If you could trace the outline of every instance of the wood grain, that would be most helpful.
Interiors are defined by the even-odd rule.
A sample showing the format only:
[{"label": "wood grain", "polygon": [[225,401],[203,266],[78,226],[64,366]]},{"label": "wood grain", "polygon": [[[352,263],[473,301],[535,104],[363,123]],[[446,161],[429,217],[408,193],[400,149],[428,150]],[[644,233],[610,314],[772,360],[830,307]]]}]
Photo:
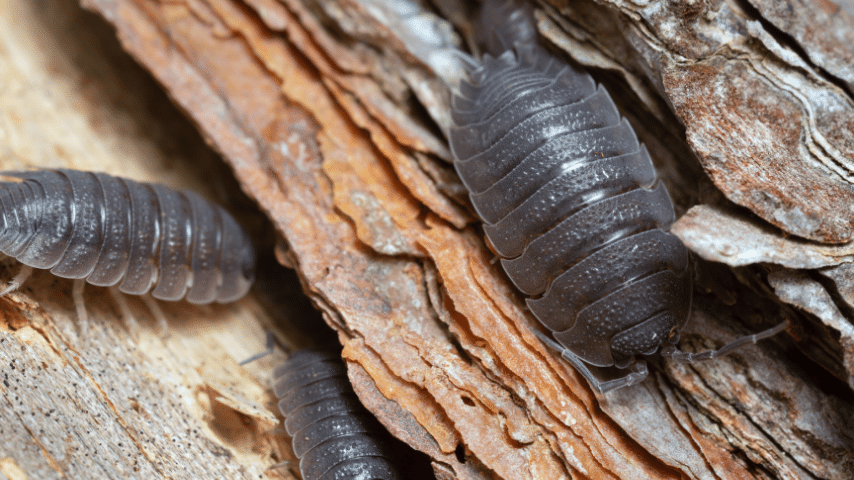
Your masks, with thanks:
[{"label": "wood grain", "polygon": [[[88,478],[138,479],[167,478],[295,478],[282,469],[265,472],[270,465],[292,456],[287,439],[269,433],[278,423],[268,386],[275,356],[242,368],[236,362],[264,349],[265,330],[274,323],[254,293],[230,305],[193,306],[185,302],[158,302],[169,323],[168,337],[158,335],[152,313],[136,297],[126,297],[141,328],[136,338],[124,327],[119,309],[105,289],[87,285],[84,295],[90,320],[88,334],[81,338],[71,295],[72,282],[38,270],[19,290],[0,298],[0,478],[19,479]],[[147,73],[126,56],[103,21],[72,2],[5,2],[0,2],[0,151],[0,170],[59,167],[96,170],[195,191],[230,208],[240,218],[252,225],[251,204],[236,193],[231,171],[210,149]],[[9,280],[21,266],[11,258],[0,262],[0,279]]]},{"label": "wood grain", "polygon": [[[854,469],[854,395],[848,382],[852,374],[848,274],[833,269],[847,264],[852,230],[849,123],[854,110],[841,59],[834,61],[833,35],[816,40],[803,23],[815,16],[766,11],[765,2],[697,2],[551,1],[536,4],[539,28],[548,47],[587,67],[609,90],[650,151],[681,215],[700,204],[676,226],[699,255],[694,311],[681,345],[688,351],[704,350],[788,318],[797,325],[788,333],[712,363],[682,365],[654,360],[650,378],[640,385],[597,398],[581,377],[530,333],[534,320],[492,258],[452,169],[442,130],[448,126],[448,89],[418,36],[403,31],[420,14],[433,23],[446,45],[461,45],[468,32],[464,14],[448,22],[414,2],[275,0],[85,0],[114,27],[124,49],[147,68],[231,167],[242,188],[271,220],[282,239],[278,258],[296,269],[306,292],[337,332],[361,399],[398,436],[432,457],[437,478],[847,478]],[[761,263],[714,264],[739,232],[754,232],[763,244],[737,246],[762,250]],[[32,305],[63,301],[68,315],[68,297],[54,294],[55,299],[35,297]],[[713,210],[719,223],[692,221]],[[848,17],[838,16],[834,28],[852,25]],[[809,8],[809,2],[790,1],[791,9]],[[797,293],[822,291],[826,296],[803,297]],[[245,469],[264,464],[247,457]]]}]

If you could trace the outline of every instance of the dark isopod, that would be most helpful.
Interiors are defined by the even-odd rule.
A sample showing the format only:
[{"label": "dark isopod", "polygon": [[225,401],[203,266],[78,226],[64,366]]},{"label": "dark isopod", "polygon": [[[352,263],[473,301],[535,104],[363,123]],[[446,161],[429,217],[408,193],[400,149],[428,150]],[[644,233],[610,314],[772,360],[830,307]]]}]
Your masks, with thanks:
[{"label": "dark isopod", "polygon": [[311,350],[301,350],[293,355],[288,361],[274,370],[274,392],[279,401],[279,409],[285,417],[285,426],[288,433],[293,439],[293,449],[300,462],[300,470],[304,480],[396,480],[401,478],[386,454],[387,434],[382,426],[362,405],[356,396],[348,379],[345,365],[338,356],[331,353]]},{"label": "dark isopod", "polygon": [[57,276],[76,279],[75,298],[83,331],[87,322],[82,300],[83,281],[100,286],[117,286],[122,293],[141,295],[150,292],[155,298],[172,301],[186,298],[190,303],[231,302],[246,294],[254,278],[255,255],[249,237],[230,214],[194,193],[177,191],[158,184],[142,183],[105,174],[70,170],[43,170],[20,172],[1,172],[0,189],[0,251],[26,265],[3,294],[18,287],[32,268],[49,269]]},{"label": "dark isopod", "polygon": [[[658,181],[649,155],[626,120],[622,118],[606,90],[589,76],[548,53],[535,43],[536,31],[529,9],[510,3],[487,2],[481,18],[489,34],[486,40],[490,53],[460,86],[452,102],[454,124],[449,136],[458,174],[469,191],[472,204],[484,222],[485,233],[510,279],[528,298],[528,307],[552,335],[537,334],[573,364],[601,392],[637,383],[647,376],[646,362],[637,355],[651,355],[661,347],[664,356],[687,362],[717,357],[741,345],[779,332],[785,325],[738,340],[718,350],[689,355],[674,347],[691,310],[692,274],[689,252],[677,237],[667,232],[676,215],[665,185]],[[615,380],[600,382],[586,366],[632,368],[632,372]]]}]

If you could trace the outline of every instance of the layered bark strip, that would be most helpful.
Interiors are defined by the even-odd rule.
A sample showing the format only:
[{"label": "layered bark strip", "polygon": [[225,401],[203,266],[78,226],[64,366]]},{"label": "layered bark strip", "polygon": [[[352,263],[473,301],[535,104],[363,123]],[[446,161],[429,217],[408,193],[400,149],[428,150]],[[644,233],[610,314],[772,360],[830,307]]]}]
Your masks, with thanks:
[{"label": "layered bark strip", "polygon": [[[551,56],[534,43],[529,15],[510,4],[484,13],[485,25],[496,25],[487,42],[494,56],[487,55],[469,82],[462,82],[452,104],[455,125],[449,136],[457,170],[484,225],[486,235],[512,282],[527,296],[530,309],[559,343],[560,351],[601,391],[630,385],[646,378],[646,366],[634,356],[654,354],[665,341],[675,343],[689,315],[692,295],[689,255],[679,239],[666,232],[676,217],[665,184],[658,182],[650,157],[626,120],[621,118],[609,94],[588,75]],[[583,365],[632,367],[635,371],[622,378],[600,383]]]},{"label": "layered bark strip", "polygon": [[[411,107],[416,96],[442,129],[451,124],[441,83],[414,55],[389,15],[407,4],[426,6],[448,2],[267,0],[199,2],[113,1],[86,0],[115,26],[124,46],[155,75],[231,165],[244,188],[270,216],[287,241],[286,264],[297,265],[302,282],[348,349],[348,361],[363,366],[385,398],[412,412],[416,421],[386,416],[382,420],[458,478],[778,478],[851,478],[850,405],[827,389],[824,375],[801,375],[818,367],[781,349],[747,349],[712,366],[664,362],[655,382],[615,392],[603,401],[578,383],[580,377],[544,351],[527,327],[530,317],[513,300],[502,276],[496,277],[474,228],[464,228],[467,218],[439,208],[462,187],[440,159],[446,157]],[[701,170],[684,138],[686,127],[691,142],[706,135],[698,154],[708,172],[762,194],[748,198],[785,212],[801,211],[826,226],[847,213],[851,197],[829,177],[818,177],[819,164],[805,158],[818,150],[803,145],[814,124],[808,112],[819,112],[819,127],[846,133],[832,85],[820,85],[813,71],[785,63],[748,32],[762,31],[762,19],[740,14],[741,2],[644,2],[555,0],[541,3],[537,18],[540,33],[581,63],[608,69],[640,100],[632,126],[658,165],[667,165],[666,184],[676,205],[696,204]],[[763,267],[757,280],[739,282],[730,275],[700,275],[704,293],[681,336],[695,348],[728,342],[743,328],[778,317],[779,309],[768,300]],[[817,25],[805,13],[823,11],[805,3],[776,1],[804,25]],[[778,202],[789,190],[766,187],[782,181],[804,180],[790,202]],[[384,414],[386,401],[362,397],[374,413]],[[799,88],[768,71],[800,76]],[[766,129],[770,118],[788,129]],[[784,234],[759,225],[761,231],[781,238]],[[453,458],[461,443],[465,464]],[[679,109],[684,126],[666,109]],[[428,10],[423,16],[449,24]],[[795,109],[803,98],[803,115]],[[828,363],[842,360],[825,354]]]},{"label": "layered bark strip", "polygon": [[293,438],[293,449],[300,462],[301,476],[306,480],[343,480],[354,479],[397,480],[401,478],[385,452],[388,434],[375,418],[368,413],[356,396],[346,374],[346,367],[338,356],[330,353],[310,350],[302,350],[293,355],[286,363],[278,367],[274,373],[274,393],[279,400],[279,409],[284,416],[286,430]]},{"label": "layered bark strip", "polygon": [[0,186],[0,251],[31,267],[50,270],[55,275],[66,278],[84,279],[91,284],[101,286],[119,285],[121,292],[140,296],[150,291],[155,298],[173,301],[184,298],[192,303],[231,302],[245,295],[254,280],[255,254],[248,235],[226,211],[191,192],[180,192],[158,184],[141,183],[104,174],[63,169],[21,172],[2,172]]}]

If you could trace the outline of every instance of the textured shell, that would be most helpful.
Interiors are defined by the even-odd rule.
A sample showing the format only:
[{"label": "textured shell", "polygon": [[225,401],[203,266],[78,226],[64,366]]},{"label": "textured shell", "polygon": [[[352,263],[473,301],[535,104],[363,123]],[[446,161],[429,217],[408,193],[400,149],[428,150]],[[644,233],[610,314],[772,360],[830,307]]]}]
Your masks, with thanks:
[{"label": "textured shell", "polygon": [[244,296],[253,282],[255,257],[249,238],[231,215],[192,192],[180,192],[158,184],[141,183],[105,174],[70,170],[45,170],[24,172],[3,172],[0,184],[0,251],[32,267],[51,270],[53,274],[66,278],[85,278],[88,283],[101,286],[119,285],[121,292],[138,295],[151,291],[154,297],[164,300],[178,300],[185,297],[192,303],[229,302]]},{"label": "textured shell", "polygon": [[300,462],[300,470],[304,480],[391,480],[400,478],[392,464],[386,457],[384,436],[388,435],[376,419],[370,415],[357,398],[346,375],[346,369],[340,358],[330,353],[302,349],[274,371],[274,393],[279,400],[279,409],[285,417],[285,426],[288,433],[293,439],[293,449]]},{"label": "textured shell", "polygon": [[[636,354],[651,354],[687,321],[691,300],[691,278],[688,252],[676,237],[666,232],[676,216],[665,186],[657,181],[651,159],[626,120],[621,118],[608,93],[587,74],[577,70],[531,43],[502,41],[517,47],[496,57],[485,56],[482,67],[471,74],[471,81],[460,85],[460,94],[453,99],[453,117],[456,125],[449,133],[457,170],[484,225],[484,230],[511,281],[528,296],[529,308],[560,344],[590,365],[626,367]],[[498,35],[507,28],[496,28]]]}]

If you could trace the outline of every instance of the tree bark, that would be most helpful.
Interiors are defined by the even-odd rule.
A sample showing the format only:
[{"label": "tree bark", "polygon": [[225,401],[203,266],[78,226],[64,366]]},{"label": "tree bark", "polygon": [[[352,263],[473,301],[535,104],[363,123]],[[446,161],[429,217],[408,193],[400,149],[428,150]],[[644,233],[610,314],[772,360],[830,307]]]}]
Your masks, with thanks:
[{"label": "tree bark", "polygon": [[[296,269],[308,295],[337,333],[358,395],[394,434],[431,457],[437,478],[848,478],[854,469],[854,289],[852,279],[854,112],[850,14],[827,1],[700,0],[691,2],[547,1],[537,4],[536,18],[546,48],[587,67],[606,87],[649,149],[678,209],[674,231],[698,257],[693,313],[680,346],[691,352],[715,347],[788,318],[795,325],[785,334],[707,364],[685,365],[654,359],[649,380],[606,395],[595,395],[583,378],[532,335],[534,320],[489,251],[452,167],[446,142],[453,55],[441,57],[471,35],[470,12],[425,7],[419,2],[276,0],[84,0],[84,4],[112,23],[124,48],[150,71],[231,167],[242,188],[270,218],[281,238],[278,260]],[[266,438],[257,427],[251,458],[237,456],[238,447],[218,439],[235,463],[254,472],[288,453],[257,448]],[[17,297],[43,310],[58,301],[57,315],[69,316],[69,299],[33,292]],[[250,416],[233,401],[219,403],[260,425],[275,420],[270,410]],[[264,380],[266,364],[233,371],[234,378]],[[272,408],[262,386],[245,383],[234,391],[252,391],[256,403]],[[56,153],[35,154],[16,145],[14,153],[42,165]],[[234,329],[225,306],[208,320]],[[260,330],[248,333],[247,354],[260,349]],[[13,323],[15,336],[37,322],[30,316]],[[74,324],[65,319],[51,324],[71,339]],[[93,365],[110,358],[107,348],[90,351]],[[134,374],[153,364],[127,362]],[[45,274],[41,281],[68,285]],[[189,458],[175,449],[169,458]]]},{"label": "tree bark", "polygon": [[[119,309],[106,289],[87,285],[83,293],[89,318],[87,334],[82,337],[71,294],[72,282],[38,270],[18,290],[0,299],[0,479],[9,479],[297,478],[283,468],[266,472],[267,466],[293,457],[287,438],[271,433],[279,423],[268,381],[275,363],[283,358],[278,354],[241,368],[236,363],[265,348],[265,330],[274,324],[257,291],[232,305],[193,306],[185,302],[158,302],[169,324],[168,335],[160,336],[152,312],[136,297],[125,296],[140,328],[136,333],[124,327]],[[197,192],[227,207],[258,234],[261,217],[239,190],[232,173],[170,101],[152,78],[121,50],[113,32],[101,19],[73,2],[12,2],[0,3],[0,171],[39,168],[72,168],[105,172]],[[22,267],[13,259],[2,259],[0,274],[4,284]]]}]

